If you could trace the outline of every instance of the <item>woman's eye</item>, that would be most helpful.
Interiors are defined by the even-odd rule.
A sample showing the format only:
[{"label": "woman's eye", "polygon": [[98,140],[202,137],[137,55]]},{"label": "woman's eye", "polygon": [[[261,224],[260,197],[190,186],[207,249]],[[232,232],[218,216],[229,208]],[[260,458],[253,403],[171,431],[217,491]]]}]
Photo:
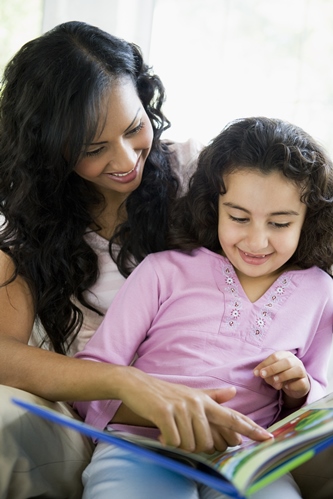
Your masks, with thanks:
[{"label": "woman's eye", "polygon": [[85,155],[89,157],[98,155],[103,149],[103,147],[101,147],[99,148],[91,151],[87,151],[86,150]]},{"label": "woman's eye", "polygon": [[136,127],[131,130],[127,132],[127,135],[134,135],[140,131],[140,130],[144,128],[144,124],[141,120],[140,122]]}]

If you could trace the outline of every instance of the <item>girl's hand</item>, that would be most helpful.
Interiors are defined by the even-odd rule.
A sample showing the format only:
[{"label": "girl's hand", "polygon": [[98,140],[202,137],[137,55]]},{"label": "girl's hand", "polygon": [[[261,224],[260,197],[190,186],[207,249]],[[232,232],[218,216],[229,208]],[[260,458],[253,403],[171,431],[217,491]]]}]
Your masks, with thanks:
[{"label": "girl's hand", "polygon": [[278,351],[273,354],[254,368],[254,375],[259,376],[264,379],[266,383],[278,390],[283,390],[285,395],[284,399],[286,407],[291,408],[302,405],[303,401],[306,397],[310,390],[310,383],[307,373],[301,360],[288,351]]},{"label": "girl's hand", "polygon": [[[158,427],[161,433],[160,440],[163,444],[178,447],[191,452],[212,452],[217,449],[223,451],[229,446],[235,446],[242,442],[240,434],[260,442],[273,436],[245,416],[229,408],[220,405],[234,397],[236,393],[235,387],[211,390],[201,390],[166,382],[148,375],[134,368],[125,367],[127,371],[126,382],[126,392],[122,392],[120,398],[132,414],[134,419],[127,413],[126,418],[122,417],[122,422],[129,424],[142,424],[144,420],[135,422],[135,414],[147,420],[148,425]],[[119,422],[119,414],[115,414],[118,422]],[[132,376],[128,376],[130,368]]]}]

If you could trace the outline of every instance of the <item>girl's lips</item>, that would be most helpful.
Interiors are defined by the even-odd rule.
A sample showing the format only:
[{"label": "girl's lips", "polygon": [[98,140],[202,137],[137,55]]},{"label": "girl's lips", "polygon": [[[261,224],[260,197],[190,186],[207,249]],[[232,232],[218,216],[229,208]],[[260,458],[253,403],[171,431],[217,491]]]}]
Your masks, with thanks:
[{"label": "girl's lips", "polygon": [[263,258],[267,255],[264,254],[262,255],[258,255],[250,254],[246,252],[244,252],[245,255],[249,257],[258,258]]},{"label": "girl's lips", "polygon": [[260,265],[266,263],[269,258],[270,258],[271,254],[272,253],[266,254],[254,254],[246,252],[243,251],[238,248],[238,250],[244,262],[253,265]]}]

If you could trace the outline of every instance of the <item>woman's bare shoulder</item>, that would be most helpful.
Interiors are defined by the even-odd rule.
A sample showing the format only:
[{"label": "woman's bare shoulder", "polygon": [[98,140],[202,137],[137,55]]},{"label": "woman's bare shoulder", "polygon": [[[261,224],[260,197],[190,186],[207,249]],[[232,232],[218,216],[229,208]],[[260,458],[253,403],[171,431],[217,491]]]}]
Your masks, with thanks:
[{"label": "woman's bare shoulder", "polygon": [[23,278],[19,276],[15,278],[12,282],[9,282],[15,270],[15,266],[11,258],[4,252],[0,250],[0,308],[1,312],[0,331],[0,335],[13,336],[20,341],[27,343],[29,339],[34,320],[34,312],[33,299],[29,287]]}]

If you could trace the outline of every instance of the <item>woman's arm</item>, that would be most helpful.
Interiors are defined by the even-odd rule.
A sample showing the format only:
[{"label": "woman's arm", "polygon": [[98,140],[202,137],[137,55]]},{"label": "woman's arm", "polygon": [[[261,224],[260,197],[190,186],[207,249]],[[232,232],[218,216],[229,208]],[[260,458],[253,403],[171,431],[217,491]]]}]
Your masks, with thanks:
[{"label": "woman's arm", "polygon": [[[34,310],[32,297],[26,284],[23,279],[18,278],[6,287],[0,287],[0,383],[25,390],[50,400],[70,401],[74,400],[121,399],[130,412],[150,421],[160,429],[163,442],[190,450],[211,450],[213,439],[216,446],[221,446],[221,438],[215,430],[216,426],[223,429],[225,441],[230,444],[238,443],[240,433],[256,440],[264,440],[270,435],[246,417],[219,405],[231,395],[223,390],[207,392],[165,382],[154,378],[132,367],[114,365],[72,358],[27,345],[34,320]],[[0,282],[4,282],[12,275],[13,265],[10,259],[0,251]]]}]

